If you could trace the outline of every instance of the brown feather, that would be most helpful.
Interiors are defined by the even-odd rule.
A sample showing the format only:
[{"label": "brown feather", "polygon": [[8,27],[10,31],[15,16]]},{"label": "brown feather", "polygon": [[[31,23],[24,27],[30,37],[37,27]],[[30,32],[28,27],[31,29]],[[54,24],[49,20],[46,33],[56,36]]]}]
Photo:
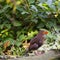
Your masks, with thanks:
[{"label": "brown feather", "polygon": [[34,38],[30,40],[30,44],[27,50],[25,51],[28,52],[29,52],[29,51],[38,49],[39,47],[43,45],[45,39],[44,35],[48,34],[48,32],[44,30],[43,30],[39,31],[39,32]]}]

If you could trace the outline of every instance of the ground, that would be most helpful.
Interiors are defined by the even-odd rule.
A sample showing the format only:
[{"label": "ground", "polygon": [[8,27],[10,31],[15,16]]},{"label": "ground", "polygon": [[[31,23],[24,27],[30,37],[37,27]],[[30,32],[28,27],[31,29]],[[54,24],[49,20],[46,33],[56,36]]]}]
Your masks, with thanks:
[{"label": "ground", "polygon": [[[16,58],[6,59],[9,60],[50,60],[57,57],[58,55],[60,58],[60,53],[58,51],[57,53],[54,51],[50,51],[48,52],[43,54],[39,56],[35,56],[23,57]],[[3,60],[5,60],[4,58]]]}]

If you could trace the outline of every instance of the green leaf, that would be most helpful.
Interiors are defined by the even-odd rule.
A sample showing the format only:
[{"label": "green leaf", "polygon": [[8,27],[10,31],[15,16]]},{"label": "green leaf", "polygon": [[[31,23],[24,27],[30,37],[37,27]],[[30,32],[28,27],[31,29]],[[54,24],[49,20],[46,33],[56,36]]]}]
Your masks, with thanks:
[{"label": "green leaf", "polygon": [[15,44],[18,48],[22,43],[20,41],[16,41]]},{"label": "green leaf", "polygon": [[23,34],[21,35],[20,35],[18,39],[20,40],[18,41],[24,41],[26,36]]},{"label": "green leaf", "polygon": [[22,14],[28,14],[28,12],[24,11],[20,14],[24,15]]},{"label": "green leaf", "polygon": [[13,21],[13,25],[16,26],[21,26],[21,22],[17,21]]},{"label": "green leaf", "polygon": [[37,24],[38,22],[38,20],[34,19],[32,20],[31,21]]},{"label": "green leaf", "polygon": [[9,5],[5,5],[3,8],[3,9],[0,10],[0,14],[5,12],[9,7],[10,9],[10,6]]},{"label": "green leaf", "polygon": [[30,4],[35,2],[35,0],[28,0]]},{"label": "green leaf", "polygon": [[35,11],[36,12],[38,12],[38,10],[36,6],[35,5],[31,5],[31,9]]}]

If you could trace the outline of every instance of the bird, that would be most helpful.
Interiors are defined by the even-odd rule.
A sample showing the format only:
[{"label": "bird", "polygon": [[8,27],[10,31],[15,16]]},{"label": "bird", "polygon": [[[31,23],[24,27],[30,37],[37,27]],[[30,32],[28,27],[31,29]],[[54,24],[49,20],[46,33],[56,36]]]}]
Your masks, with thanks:
[{"label": "bird", "polygon": [[46,40],[46,36],[48,33],[48,31],[46,30],[40,30],[36,36],[30,40],[30,44],[28,48],[27,48],[25,53],[27,54],[29,51],[36,50],[43,45],[44,41]]}]

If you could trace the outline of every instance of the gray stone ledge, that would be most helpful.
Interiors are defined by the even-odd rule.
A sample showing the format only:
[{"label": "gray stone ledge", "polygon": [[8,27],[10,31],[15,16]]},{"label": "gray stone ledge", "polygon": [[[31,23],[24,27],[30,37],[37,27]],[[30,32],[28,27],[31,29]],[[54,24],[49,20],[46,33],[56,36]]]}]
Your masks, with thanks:
[{"label": "gray stone ledge", "polygon": [[34,56],[24,57],[12,59],[7,59],[10,60],[50,60],[51,59],[59,56],[60,58],[60,53],[57,53],[53,51],[49,51],[49,52],[43,54],[39,56]]},{"label": "gray stone ledge", "polygon": [[23,57],[12,59],[7,59],[10,60],[49,60],[53,58],[55,58],[59,56],[60,58],[60,53],[56,53],[55,51],[50,51],[48,52],[43,54],[39,56],[35,56]]}]

